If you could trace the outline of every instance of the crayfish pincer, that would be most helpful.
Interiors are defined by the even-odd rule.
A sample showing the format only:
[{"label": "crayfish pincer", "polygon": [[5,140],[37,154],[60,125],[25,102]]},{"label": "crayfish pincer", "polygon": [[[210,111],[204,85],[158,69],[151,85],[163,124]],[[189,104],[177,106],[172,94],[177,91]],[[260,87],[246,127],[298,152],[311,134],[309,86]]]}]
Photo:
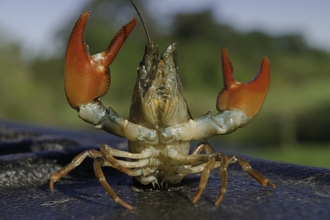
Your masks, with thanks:
[{"label": "crayfish pincer", "polygon": [[207,141],[202,142],[190,153],[190,140],[204,140],[216,135],[230,133],[243,126],[253,119],[260,109],[268,91],[270,79],[270,66],[267,57],[262,58],[260,71],[254,80],[246,84],[238,82],[233,78],[233,68],[226,50],[222,50],[222,64],[224,88],[219,93],[216,104],[218,113],[214,115],[209,113],[193,120],[183,94],[183,89],[178,72],[175,44],[170,44],[162,54],[156,50],[144,25],[148,38],[148,42],[142,60],[138,66],[136,83],[134,87],[129,119],[123,118],[110,107],[106,108],[102,103],[100,97],[107,93],[110,83],[110,70],[108,66],[112,63],[124,42],[135,26],[137,22],[134,18],[120,29],[112,39],[108,47],[102,52],[91,56],[84,41],[84,31],[88,18],[89,12],[80,16],[73,29],[67,47],[65,65],[65,90],[67,99],[71,107],[77,110],[80,118],[89,123],[114,135],[128,139],[129,151],[118,150],[106,144],[101,146],[100,151],[91,149],[78,154],[67,166],[52,174],[49,187],[52,192],[54,184],[64,176],[83,162],[86,157],[93,158],[95,174],[100,183],[109,195],[117,202],[128,209],[133,209],[115,193],[107,182],[101,167],[109,166],[137,179],[140,183],[158,185],[177,184],[188,175],[201,172],[201,179],[196,193],[192,200],[193,204],[198,201],[208,181],[210,171],[217,168],[221,177],[221,185],[219,195],[215,202],[215,206],[220,203],[226,191],[228,179],[227,169],[229,164],[237,162],[242,168],[246,172],[263,186],[270,186],[275,188],[275,184],[253,169],[245,159],[232,155],[228,156],[221,152],[211,152],[211,148]]}]

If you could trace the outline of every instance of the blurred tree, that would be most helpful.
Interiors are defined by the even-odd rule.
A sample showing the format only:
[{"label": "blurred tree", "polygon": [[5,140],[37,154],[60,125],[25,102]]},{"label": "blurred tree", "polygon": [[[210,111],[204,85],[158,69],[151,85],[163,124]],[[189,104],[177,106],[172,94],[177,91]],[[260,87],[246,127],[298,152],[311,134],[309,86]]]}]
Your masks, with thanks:
[{"label": "blurred tree", "polygon": [[[0,74],[1,82],[0,91],[0,99],[2,104],[0,110],[0,117],[18,121],[41,122],[49,124],[56,124],[58,120],[55,113],[51,107],[55,106],[57,94],[53,93],[53,89],[48,86],[53,84],[51,79],[40,82],[36,79],[37,77],[33,68],[28,64],[22,61],[20,57],[20,50],[18,46],[14,44],[5,44],[1,42],[0,49],[0,67],[1,65]],[[49,71],[49,65],[48,67],[43,69],[42,74],[47,74]]]},{"label": "blurred tree", "polygon": [[[222,87],[222,83],[220,53],[223,48],[227,48],[235,70],[235,78],[239,81],[246,82],[252,79],[258,71],[262,56],[266,54],[271,63],[271,84],[268,96],[260,113],[247,127],[227,136],[222,136],[217,139],[228,143],[235,143],[271,145],[288,145],[296,142],[314,140],[311,134],[327,142],[325,130],[330,123],[325,115],[328,108],[330,88],[328,84],[330,77],[330,55],[323,51],[310,48],[301,36],[295,34],[276,37],[257,31],[242,33],[235,30],[231,27],[214,20],[210,10],[192,14],[180,14],[175,16],[172,25],[160,31],[157,21],[145,7],[147,0],[134,0],[138,7],[145,21],[153,41],[163,51],[168,43],[177,42],[178,57],[180,74],[185,90],[186,97],[193,115],[197,117],[210,109],[215,109],[215,101],[218,93]],[[0,100],[5,103],[0,110],[1,117],[58,125],[76,127],[93,128],[87,124],[77,119],[76,112],[70,108],[66,101],[63,89],[64,46],[59,56],[48,59],[38,58],[30,65],[19,61],[19,47],[10,45],[1,48],[0,53],[1,76]],[[136,78],[136,68],[142,57],[147,40],[140,22],[127,40],[111,67],[112,83],[109,92],[103,99],[106,105],[111,105],[122,117],[127,117],[129,109],[131,95]],[[92,54],[104,50],[112,37],[119,28],[137,15],[129,1],[107,0],[96,0],[83,7],[81,13],[85,11],[91,11],[90,16],[86,29],[86,41],[90,48]],[[63,46],[67,42],[70,33],[79,14],[72,14],[72,20],[58,32],[57,37],[63,40]],[[9,95],[8,91],[15,91],[15,95]]]}]

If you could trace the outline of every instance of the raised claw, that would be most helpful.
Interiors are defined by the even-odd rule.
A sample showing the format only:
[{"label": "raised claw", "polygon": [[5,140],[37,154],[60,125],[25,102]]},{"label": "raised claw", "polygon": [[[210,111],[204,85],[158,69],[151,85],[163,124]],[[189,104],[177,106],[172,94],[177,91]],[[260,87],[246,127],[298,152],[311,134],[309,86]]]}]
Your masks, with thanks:
[{"label": "raised claw", "polygon": [[243,111],[250,120],[258,113],[267,94],[269,86],[270,80],[270,67],[268,59],[265,57],[263,57],[258,75],[250,82],[246,84],[238,82],[234,79],[233,72],[233,67],[227,53],[226,48],[222,52],[222,63],[223,75],[224,87],[219,94],[217,100],[217,109],[221,112],[227,110],[231,110],[235,109]]},{"label": "raised claw", "polygon": [[128,36],[137,23],[135,18],[128,23],[119,30],[112,39],[106,50],[100,53],[90,56],[88,48],[84,40],[84,30],[90,13],[86,12],[80,16],[74,27],[69,40],[66,53],[65,68],[65,78],[64,80],[66,97],[69,103],[72,108],[79,109],[80,105],[88,103],[106,94],[110,84],[110,71],[108,66],[111,64]]}]

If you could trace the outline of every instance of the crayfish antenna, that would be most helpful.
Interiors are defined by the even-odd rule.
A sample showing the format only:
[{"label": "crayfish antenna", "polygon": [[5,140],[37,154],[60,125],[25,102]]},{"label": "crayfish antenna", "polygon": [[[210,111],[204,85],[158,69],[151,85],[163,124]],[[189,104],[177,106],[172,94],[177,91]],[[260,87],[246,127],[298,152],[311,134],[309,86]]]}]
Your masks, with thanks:
[{"label": "crayfish antenna", "polygon": [[140,19],[144,29],[146,35],[148,40],[148,44],[151,45],[152,43],[149,33],[146,27],[145,22],[144,22],[140,13],[138,9],[135,4],[134,4],[132,0],[130,0],[130,1],[137,13]]}]

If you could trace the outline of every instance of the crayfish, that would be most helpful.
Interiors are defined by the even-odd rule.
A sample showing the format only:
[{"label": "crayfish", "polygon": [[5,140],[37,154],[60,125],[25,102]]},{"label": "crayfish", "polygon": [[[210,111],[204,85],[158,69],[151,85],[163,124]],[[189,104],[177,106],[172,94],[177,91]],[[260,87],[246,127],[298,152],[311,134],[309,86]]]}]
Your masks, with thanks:
[{"label": "crayfish", "polygon": [[[53,192],[53,185],[65,175],[83,162],[86,157],[94,158],[94,169],[96,177],[108,194],[117,202],[128,209],[132,209],[131,205],[122,200],[112,189],[105,179],[102,167],[109,166],[137,179],[140,183],[164,186],[180,183],[183,178],[195,173],[201,173],[201,179],[196,193],[192,200],[194,204],[199,199],[207,183],[211,169],[219,168],[221,180],[220,192],[215,202],[217,206],[222,200],[227,188],[228,177],[227,170],[229,164],[237,162],[242,168],[246,172],[264,187],[268,185],[275,188],[275,184],[253,169],[245,159],[233,155],[227,156],[222,152],[212,152],[211,148],[206,139],[216,135],[230,133],[250,122],[258,112],[267,94],[270,80],[270,66],[267,58],[263,56],[259,73],[254,80],[246,84],[238,82],[233,78],[233,68],[226,50],[222,50],[222,64],[224,88],[220,92],[217,98],[216,105],[218,113],[214,116],[209,112],[199,118],[193,119],[190,114],[187,103],[183,94],[183,87],[179,78],[175,44],[170,44],[162,54],[155,49],[139,12],[133,4],[143,24],[148,40],[142,60],[137,68],[137,78],[132,97],[129,118],[125,120],[111,108],[103,105],[100,98],[107,93],[110,83],[110,71],[108,66],[112,63],[123,44],[137,23],[135,18],[122,27],[114,36],[105,51],[91,56],[84,41],[84,31],[89,15],[88,11],[81,15],[75,24],[68,43],[65,62],[65,80],[64,84],[67,100],[71,107],[77,110],[80,118],[85,121],[94,125],[98,129],[102,129],[114,135],[128,139],[129,152],[116,149],[106,144],[100,146],[100,151],[92,149],[83,152],[78,155],[67,165],[58,171],[52,174],[49,187]],[[190,153],[190,140],[202,140]]]}]

